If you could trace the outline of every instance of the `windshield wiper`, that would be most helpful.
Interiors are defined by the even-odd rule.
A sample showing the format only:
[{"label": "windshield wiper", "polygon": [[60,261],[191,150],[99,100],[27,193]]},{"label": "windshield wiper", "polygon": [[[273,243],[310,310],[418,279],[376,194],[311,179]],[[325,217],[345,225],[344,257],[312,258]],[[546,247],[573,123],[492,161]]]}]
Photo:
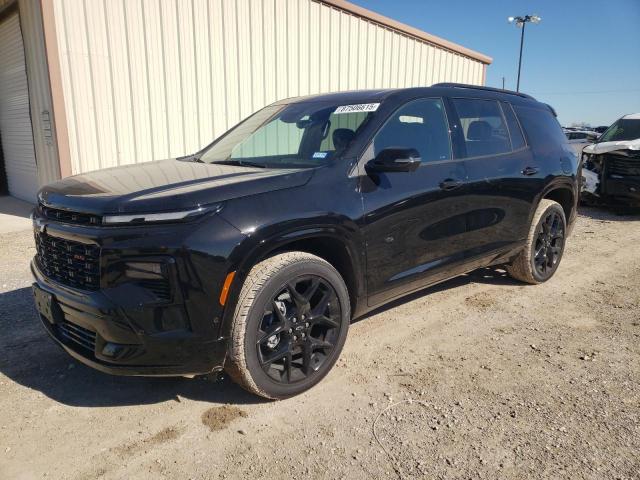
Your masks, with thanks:
[{"label": "windshield wiper", "polygon": [[222,161],[212,162],[212,163],[229,165],[233,165],[251,167],[262,168],[266,168],[266,164],[256,163],[252,162],[243,160],[226,160]]}]

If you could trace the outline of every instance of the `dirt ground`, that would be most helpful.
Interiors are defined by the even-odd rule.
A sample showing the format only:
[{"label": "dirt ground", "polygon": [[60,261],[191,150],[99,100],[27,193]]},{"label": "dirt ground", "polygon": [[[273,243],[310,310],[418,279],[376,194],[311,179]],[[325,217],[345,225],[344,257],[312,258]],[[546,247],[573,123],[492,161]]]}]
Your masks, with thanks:
[{"label": "dirt ground", "polygon": [[557,275],[545,285],[524,287],[495,270],[478,271],[414,295],[353,323],[341,361],[322,383],[302,396],[279,402],[264,402],[246,393],[227,380],[119,378],[100,374],[74,361],[50,341],[36,319],[31,299],[28,261],[34,253],[31,231],[0,235],[0,479],[42,478],[105,479],[136,478],[317,478],[380,479],[384,478],[581,479],[640,479],[640,216],[617,217],[603,210],[583,209]]}]

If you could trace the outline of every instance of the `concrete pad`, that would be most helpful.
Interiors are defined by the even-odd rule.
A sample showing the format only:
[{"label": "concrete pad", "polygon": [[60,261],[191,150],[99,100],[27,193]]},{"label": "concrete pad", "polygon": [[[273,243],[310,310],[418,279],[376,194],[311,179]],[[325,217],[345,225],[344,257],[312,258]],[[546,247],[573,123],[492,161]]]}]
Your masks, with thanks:
[{"label": "concrete pad", "polygon": [[29,217],[34,205],[28,202],[23,201],[10,196],[0,196],[0,234],[30,229],[32,228],[32,223]]}]

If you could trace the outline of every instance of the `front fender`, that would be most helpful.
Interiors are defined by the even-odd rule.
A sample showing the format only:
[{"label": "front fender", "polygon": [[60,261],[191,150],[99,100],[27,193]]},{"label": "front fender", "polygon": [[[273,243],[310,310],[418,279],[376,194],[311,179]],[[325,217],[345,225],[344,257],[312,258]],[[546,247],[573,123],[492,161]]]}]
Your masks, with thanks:
[{"label": "front fender", "polygon": [[[254,265],[276,252],[287,250],[287,245],[293,248],[304,249],[304,241],[339,243],[343,246],[349,258],[351,270],[355,284],[355,301],[364,297],[363,271],[364,265],[363,259],[364,247],[358,229],[346,219],[334,217],[327,218],[307,219],[306,221],[284,222],[265,226],[251,232],[243,232],[247,235],[234,249],[229,258],[230,270],[236,272],[229,296],[229,301],[225,308],[221,332],[222,337],[228,337],[239,295],[247,276]],[[314,249],[309,250],[312,254]]]}]

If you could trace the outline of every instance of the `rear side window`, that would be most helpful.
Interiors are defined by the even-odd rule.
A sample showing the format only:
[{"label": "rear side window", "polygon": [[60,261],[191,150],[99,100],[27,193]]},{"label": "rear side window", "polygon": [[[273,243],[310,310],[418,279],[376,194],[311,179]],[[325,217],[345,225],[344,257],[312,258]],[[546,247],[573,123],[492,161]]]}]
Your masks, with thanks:
[{"label": "rear side window", "polygon": [[508,127],[513,150],[517,150],[526,146],[525,140],[519,124],[516,117],[510,104],[506,102],[502,102],[503,113],[504,112]]},{"label": "rear side window", "polygon": [[567,139],[563,132],[561,126],[548,108],[535,108],[516,105],[514,108],[527,137],[528,142],[531,146],[534,152],[538,154],[551,154],[559,150],[559,146],[567,143]]},{"label": "rear side window", "polygon": [[466,151],[466,157],[471,157],[500,154],[510,152],[511,148],[507,128],[498,102],[493,100],[467,99],[451,99],[455,109],[458,115],[462,129]]}]

